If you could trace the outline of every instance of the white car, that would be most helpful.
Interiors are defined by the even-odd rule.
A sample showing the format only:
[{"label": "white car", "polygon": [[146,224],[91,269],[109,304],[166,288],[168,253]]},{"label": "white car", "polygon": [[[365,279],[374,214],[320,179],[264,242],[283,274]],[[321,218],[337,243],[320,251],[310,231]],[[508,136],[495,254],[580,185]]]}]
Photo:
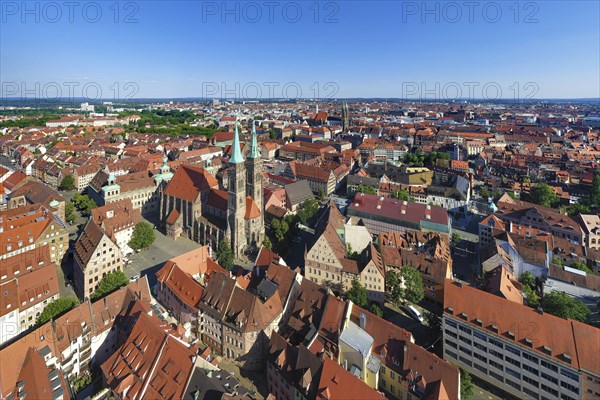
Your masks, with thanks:
[{"label": "white car", "polygon": [[130,277],[130,282],[133,282],[139,279],[141,277],[138,275],[134,275],[131,279]]},{"label": "white car", "polygon": [[408,314],[419,321],[419,322],[423,323],[424,321],[422,314],[413,306],[411,305],[407,305],[405,308]]}]

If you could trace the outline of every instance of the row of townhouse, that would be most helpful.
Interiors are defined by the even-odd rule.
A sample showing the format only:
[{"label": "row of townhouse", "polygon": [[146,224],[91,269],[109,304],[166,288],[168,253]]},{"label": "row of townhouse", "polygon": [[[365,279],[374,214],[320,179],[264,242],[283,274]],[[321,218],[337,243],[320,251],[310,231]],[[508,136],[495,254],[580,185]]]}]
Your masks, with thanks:
[{"label": "row of townhouse", "polygon": [[[45,364],[40,365],[40,372],[47,368],[52,374],[52,379],[58,373],[67,383],[63,393],[57,392],[55,396],[47,392],[43,397],[56,399],[73,397],[73,393],[68,386],[76,379],[89,374],[91,364],[101,365],[114,353],[119,344],[121,334],[118,330],[130,326],[130,316],[150,310],[151,300],[147,279],[144,277],[94,303],[86,301],[60,316],[16,338],[0,347],[0,359],[12,361],[2,364],[2,373],[0,377],[0,397],[7,398],[15,391],[21,391],[19,398],[26,396],[22,393],[23,381],[23,370],[26,368],[33,349],[41,355]],[[139,305],[137,309],[133,306],[135,302]],[[37,397],[32,392],[30,397]],[[40,376],[42,380],[46,376]]]}]

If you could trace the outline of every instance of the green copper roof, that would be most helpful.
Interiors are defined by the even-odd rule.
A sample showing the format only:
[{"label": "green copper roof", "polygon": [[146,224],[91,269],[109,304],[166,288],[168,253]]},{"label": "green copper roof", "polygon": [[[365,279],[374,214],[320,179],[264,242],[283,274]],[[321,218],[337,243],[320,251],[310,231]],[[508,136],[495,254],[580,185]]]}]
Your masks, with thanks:
[{"label": "green copper roof", "polygon": [[252,123],[252,136],[250,150],[248,157],[253,159],[255,158],[259,158],[262,156],[261,155],[258,149],[257,138],[255,126],[254,121]]},{"label": "green copper roof", "polygon": [[235,132],[231,159],[230,157],[229,163],[233,164],[237,164],[245,162],[241,153],[239,137],[238,132],[237,122],[236,120]]}]

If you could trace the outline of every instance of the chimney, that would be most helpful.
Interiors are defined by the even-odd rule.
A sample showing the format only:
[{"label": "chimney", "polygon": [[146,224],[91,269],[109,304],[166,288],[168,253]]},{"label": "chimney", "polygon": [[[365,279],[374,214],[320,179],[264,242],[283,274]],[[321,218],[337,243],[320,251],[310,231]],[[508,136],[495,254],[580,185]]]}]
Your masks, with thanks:
[{"label": "chimney", "polygon": [[360,321],[360,328],[364,330],[365,330],[366,322],[366,317],[365,313],[361,313],[359,317]]}]

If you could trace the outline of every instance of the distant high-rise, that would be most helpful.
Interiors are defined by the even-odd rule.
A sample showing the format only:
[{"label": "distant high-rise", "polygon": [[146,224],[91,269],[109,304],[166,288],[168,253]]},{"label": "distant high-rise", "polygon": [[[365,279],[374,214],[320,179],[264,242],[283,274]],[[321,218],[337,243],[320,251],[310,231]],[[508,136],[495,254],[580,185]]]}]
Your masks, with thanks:
[{"label": "distant high-rise", "polygon": [[345,101],[342,106],[342,127],[344,132],[346,132],[348,130],[349,126],[349,116],[348,105]]}]

